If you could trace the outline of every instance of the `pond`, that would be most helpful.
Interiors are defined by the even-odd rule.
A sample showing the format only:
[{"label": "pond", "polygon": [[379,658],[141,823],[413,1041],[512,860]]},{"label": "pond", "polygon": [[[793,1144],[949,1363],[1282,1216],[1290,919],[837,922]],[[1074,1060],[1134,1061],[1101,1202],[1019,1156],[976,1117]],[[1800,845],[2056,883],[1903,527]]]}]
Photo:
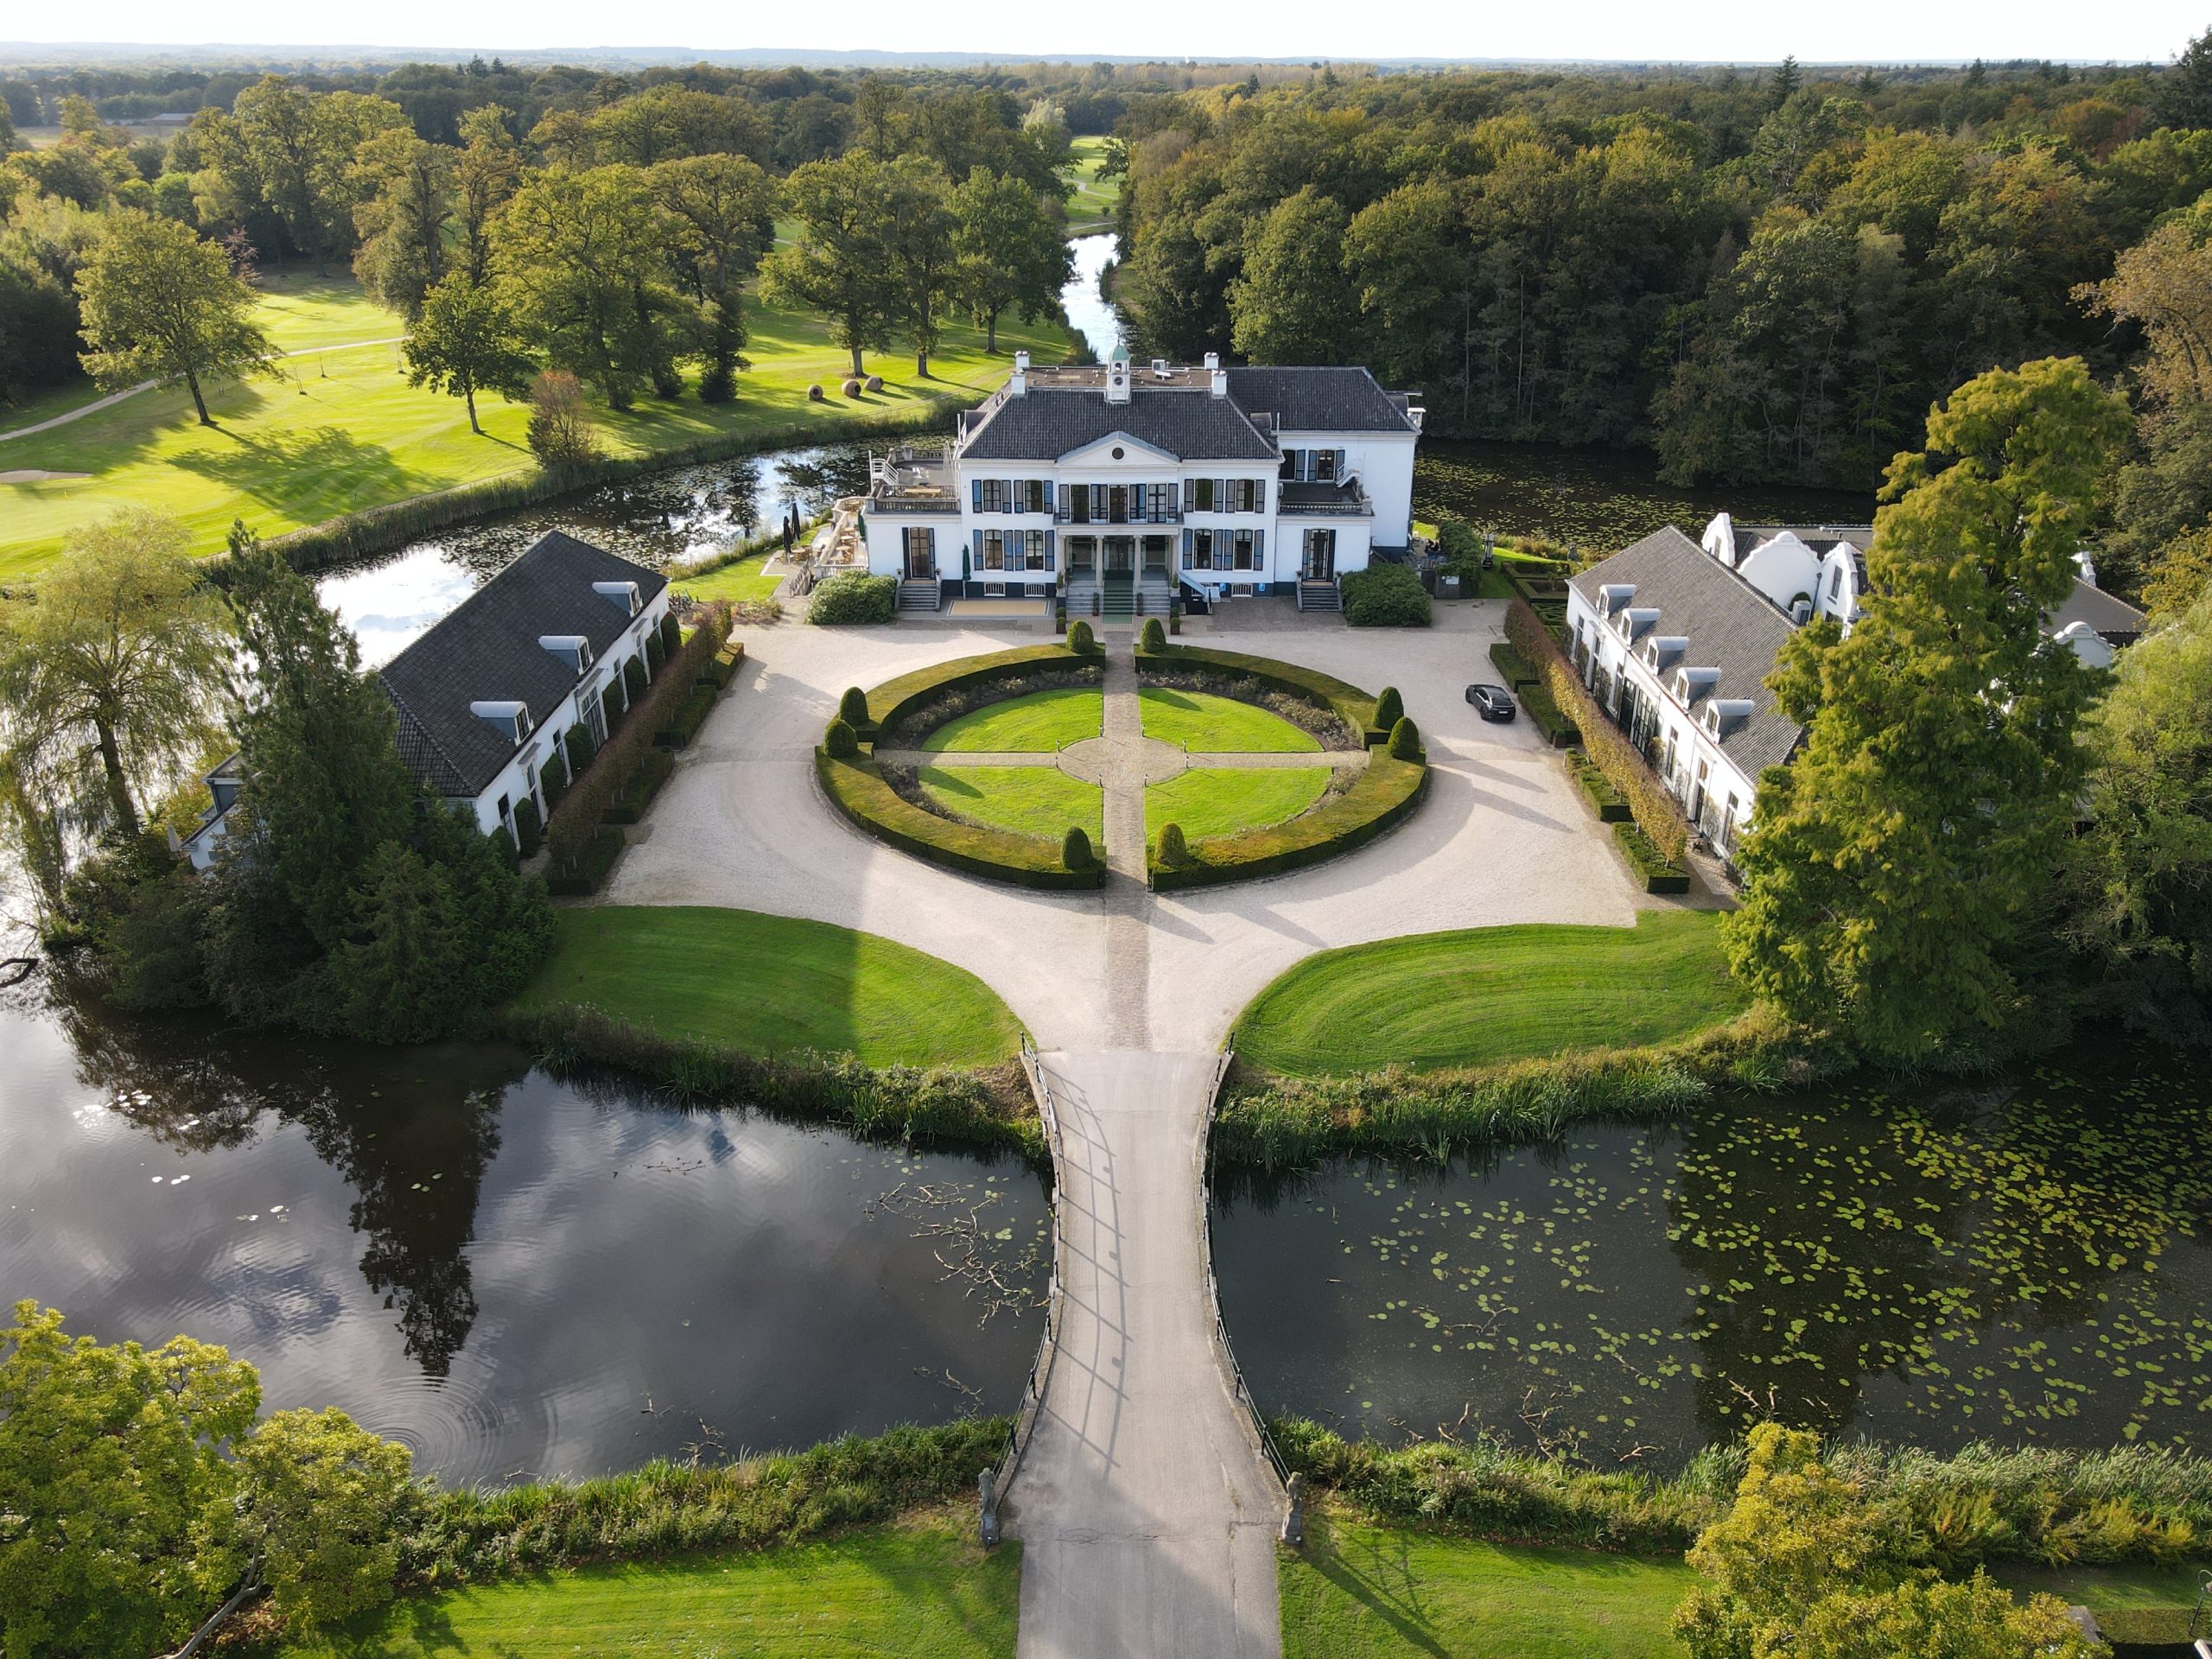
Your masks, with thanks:
[{"label": "pond", "polygon": [[[416,1450],[418,1467],[454,1483],[613,1471],[661,1456],[758,1450],[1015,1407],[1035,1348],[1050,1260],[1044,1182],[1023,1164],[880,1147],[734,1110],[676,1110],[626,1089],[559,1082],[504,1047],[458,1045],[385,1051],[109,1020],[17,992],[0,1012],[0,1303],[26,1297],[62,1309],[74,1332],[156,1344],[179,1332],[220,1344],[261,1370],[266,1408],[334,1404]],[[988,1265],[1014,1295],[985,1294],[969,1263]]]},{"label": "pond", "polygon": [[1716,512],[1726,511],[1740,524],[1871,524],[1876,504],[1870,493],[1760,486],[1721,489],[1683,489],[1660,482],[1652,457],[1646,452],[1573,448],[1544,444],[1454,442],[1424,438],[1417,452],[1414,494],[1416,516],[1440,507],[1459,512],[1479,530],[1551,539],[1600,554],[1611,553],[1671,522],[1695,537]]},{"label": "pond", "polygon": [[1119,312],[1101,289],[1101,275],[1116,256],[1117,238],[1113,233],[1100,233],[1071,239],[1076,263],[1071,278],[1060,293],[1070,325],[1084,337],[1096,359],[1104,363],[1128,348]]},{"label": "pond", "polygon": [[1986,1090],[1890,1094],[1871,1090],[1786,1101],[1726,1102],[1674,1130],[1605,1128],[1440,1172],[1346,1163],[1270,1188],[1216,1194],[1213,1233],[1224,1315],[1261,1406],[1382,1437],[1478,1427],[1667,1465],[1736,1433],[1755,1409],[1815,1429],[1948,1449],[1975,1439],[2094,1447],[2138,1440],[2212,1449],[2212,1166],[2206,1163],[2207,1094],[2183,1065],[2154,1058],[2133,1066],[2083,1063]]},{"label": "pond", "polygon": [[437,533],[391,554],[335,569],[317,579],[322,601],[354,630],[369,667],[388,661],[547,531],[560,530],[652,567],[662,569],[764,533],[777,525],[794,504],[805,518],[825,513],[835,497],[866,491],[869,447],[865,442],[787,449],[654,473],[537,505],[495,513]]}]

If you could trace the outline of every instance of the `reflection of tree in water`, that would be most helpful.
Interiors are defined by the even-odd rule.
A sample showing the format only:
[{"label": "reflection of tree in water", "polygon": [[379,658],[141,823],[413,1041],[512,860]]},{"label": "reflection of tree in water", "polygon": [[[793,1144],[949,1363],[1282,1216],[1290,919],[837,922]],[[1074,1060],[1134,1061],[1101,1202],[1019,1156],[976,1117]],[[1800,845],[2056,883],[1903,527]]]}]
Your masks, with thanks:
[{"label": "reflection of tree in water", "polygon": [[484,1177],[499,1146],[497,1116],[505,1090],[525,1069],[518,1056],[502,1049],[453,1045],[413,1050],[367,1049],[238,1028],[209,1031],[203,1021],[124,1018],[96,1007],[57,1003],[55,1010],[75,1049],[77,1075],[116,1112],[162,1143],[197,1154],[238,1147],[251,1140],[264,1112],[301,1127],[314,1151],[355,1189],[349,1224],[367,1238],[359,1265],[368,1284],[396,1311],[406,1351],[430,1376],[444,1376],[468,1337],[478,1312],[467,1254]]},{"label": "reflection of tree in water", "polygon": [[315,1151],[356,1189],[349,1224],[368,1238],[360,1265],[369,1285],[397,1309],[407,1353],[430,1376],[443,1376],[468,1337],[478,1312],[466,1249],[473,1241],[474,1215],[485,1173],[498,1151],[499,1091],[486,1090],[391,1111],[341,1097],[334,1090],[285,1113],[302,1127]]}]

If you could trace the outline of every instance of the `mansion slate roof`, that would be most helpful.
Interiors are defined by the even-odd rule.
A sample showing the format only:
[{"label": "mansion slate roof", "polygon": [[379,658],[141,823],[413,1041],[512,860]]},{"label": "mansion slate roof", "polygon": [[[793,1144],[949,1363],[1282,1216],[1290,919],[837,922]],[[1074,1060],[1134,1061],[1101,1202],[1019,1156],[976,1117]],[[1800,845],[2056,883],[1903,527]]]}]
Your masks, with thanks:
[{"label": "mansion slate roof", "polygon": [[2045,631],[2055,634],[2075,621],[2086,622],[2091,630],[2116,648],[2134,643],[2142,632],[2145,620],[2145,613],[2117,597],[2077,578],[2067,600],[2043,617]]},{"label": "mansion slate roof", "polygon": [[404,762],[439,795],[454,798],[480,795],[513,757],[517,746],[469,709],[473,702],[519,701],[528,705],[534,729],[552,715],[582,677],[538,641],[542,635],[582,635],[589,641],[594,664],[633,620],[620,607],[593,588],[594,582],[635,582],[642,607],[666,587],[664,576],[556,531],[544,536],[382,669],[380,679],[399,716],[399,748]]},{"label": "mansion slate roof", "polygon": [[1228,397],[1214,397],[1205,372],[1179,370],[1157,377],[1139,366],[1132,376],[1129,401],[1119,404],[1105,401],[1102,370],[1040,370],[1033,373],[1022,395],[1002,395],[964,420],[961,454],[976,461],[1047,461],[1119,432],[1185,461],[1271,461],[1279,458],[1278,430],[1413,432],[1404,395],[1386,392],[1365,367],[1233,368],[1228,371]]},{"label": "mansion slate roof", "polygon": [[[1719,669],[1719,679],[1706,696],[1750,699],[1755,707],[1751,716],[1717,741],[1723,753],[1749,777],[1789,758],[1803,729],[1780,711],[1765,680],[1784,641],[1796,631],[1789,617],[1679,529],[1669,524],[1572,577],[1572,586],[1594,612],[1602,587],[1611,584],[1633,584],[1632,607],[1657,609],[1658,622],[1638,639],[1677,635],[1688,639],[1688,652],[1659,677],[1672,693],[1672,667],[1701,666]],[[1701,718],[1702,696],[1692,714]]]}]

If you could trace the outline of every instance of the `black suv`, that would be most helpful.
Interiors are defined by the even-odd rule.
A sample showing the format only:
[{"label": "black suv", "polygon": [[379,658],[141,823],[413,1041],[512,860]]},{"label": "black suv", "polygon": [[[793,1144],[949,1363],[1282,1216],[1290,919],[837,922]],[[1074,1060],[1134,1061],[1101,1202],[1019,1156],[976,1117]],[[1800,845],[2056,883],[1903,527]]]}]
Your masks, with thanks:
[{"label": "black suv", "polygon": [[1501,687],[1487,683],[1469,684],[1465,690],[1466,701],[1476,707],[1487,721],[1510,721],[1516,717],[1516,705],[1513,696]]}]

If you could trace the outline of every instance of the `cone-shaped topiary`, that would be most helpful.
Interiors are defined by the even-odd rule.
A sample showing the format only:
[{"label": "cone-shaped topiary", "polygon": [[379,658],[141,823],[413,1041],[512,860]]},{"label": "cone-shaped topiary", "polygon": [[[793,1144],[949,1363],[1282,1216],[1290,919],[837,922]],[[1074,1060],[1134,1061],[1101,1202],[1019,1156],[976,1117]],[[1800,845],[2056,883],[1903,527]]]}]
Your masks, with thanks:
[{"label": "cone-shaped topiary", "polygon": [[1095,859],[1090,839],[1081,826],[1071,826],[1066,830],[1063,842],[1062,861],[1065,867],[1071,871],[1084,871],[1094,868]]},{"label": "cone-shaped topiary", "polygon": [[1157,838],[1156,849],[1158,861],[1164,865],[1180,864],[1187,860],[1188,851],[1185,834],[1179,823],[1171,822],[1162,826]]},{"label": "cone-shaped topiary", "polygon": [[1094,634],[1087,622],[1078,620],[1069,626],[1066,636],[1066,644],[1069,651],[1087,654],[1096,650]]},{"label": "cone-shaped topiary", "polygon": [[852,725],[840,716],[832,720],[827,729],[824,746],[829,756],[836,759],[851,759],[857,755],[859,748],[858,736]]},{"label": "cone-shaped topiary", "polygon": [[1410,719],[1401,715],[1390,728],[1387,747],[1389,757],[1400,760],[1418,762],[1426,760],[1417,728]]},{"label": "cone-shaped topiary", "polygon": [[1165,650],[1166,634],[1160,620],[1155,616],[1147,618],[1141,631],[1138,649],[1144,652],[1154,652]]},{"label": "cone-shaped topiary", "polygon": [[838,707],[838,718],[856,728],[868,723],[869,713],[866,695],[859,687],[849,687],[841,696]]},{"label": "cone-shaped topiary", "polygon": [[1393,729],[1404,713],[1402,696],[1395,686],[1385,687],[1377,698],[1373,722],[1374,728],[1387,733]]}]

